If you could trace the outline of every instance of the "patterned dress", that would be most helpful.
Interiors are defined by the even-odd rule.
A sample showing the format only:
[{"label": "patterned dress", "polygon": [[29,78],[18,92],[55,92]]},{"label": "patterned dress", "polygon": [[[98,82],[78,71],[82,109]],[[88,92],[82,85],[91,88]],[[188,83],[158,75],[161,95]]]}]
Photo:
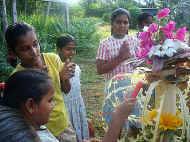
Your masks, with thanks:
[{"label": "patterned dress", "polygon": [[[117,39],[112,36],[111,36],[104,40],[100,42],[100,46],[99,46],[96,58],[97,59],[108,61],[109,61],[118,56],[119,52],[120,49],[124,41],[126,41],[128,42],[131,55],[130,59],[131,58],[135,58],[135,53],[136,49],[139,45],[139,40],[135,37],[127,35],[125,37],[121,39]],[[126,64],[126,63],[127,60],[117,66],[116,68],[109,72],[104,74],[104,77],[106,81],[108,81],[113,77],[118,74],[125,73],[132,73],[134,71],[134,67],[133,64]]]},{"label": "patterned dress", "polygon": [[54,137],[50,131],[43,125],[42,125],[38,131],[37,129],[37,134],[39,137],[41,141],[42,142],[60,142],[55,138],[57,137]]},{"label": "patterned dress", "polygon": [[[121,74],[132,73],[133,73],[134,69],[134,65],[132,63],[126,64],[130,59],[135,58],[135,52],[138,46],[139,46],[139,42],[137,38],[127,35],[121,39],[117,39],[112,36],[111,36],[104,40],[100,42],[100,45],[98,49],[96,60],[100,59],[101,60],[110,61],[114,58],[118,56],[121,47],[124,41],[128,41],[131,57],[129,59],[121,63],[115,68],[111,71],[107,73],[104,74],[105,82],[105,98],[103,106],[103,115],[107,123],[110,123],[111,119],[111,113],[114,109],[116,105],[115,103],[117,99],[117,104],[122,102],[124,99],[124,95],[126,95],[126,93],[124,93],[124,89],[125,90],[131,86],[131,79],[128,77],[124,79],[118,79],[117,84],[110,84],[111,79],[117,75]],[[132,112],[132,114],[137,115],[141,114],[140,113],[139,107],[138,102]],[[130,96],[131,95],[127,93],[127,95],[129,95]],[[128,127],[128,124],[125,126]],[[111,94],[109,93],[112,92]]]},{"label": "patterned dress", "polygon": [[79,66],[77,64],[76,67],[74,76],[70,79],[71,87],[71,89],[69,93],[69,94],[64,95],[64,100],[69,113],[71,123],[76,132],[78,141],[80,142],[85,139],[89,139],[89,135],[87,119],[86,112],[85,103],[84,105],[83,99],[81,95],[80,77],[80,75],[81,71]]}]

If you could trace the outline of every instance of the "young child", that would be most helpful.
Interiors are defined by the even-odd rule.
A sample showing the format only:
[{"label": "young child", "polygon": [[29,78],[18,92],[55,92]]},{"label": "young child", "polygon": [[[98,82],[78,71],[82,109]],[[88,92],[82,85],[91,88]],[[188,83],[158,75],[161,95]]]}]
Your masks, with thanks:
[{"label": "young child", "polygon": [[138,17],[138,24],[139,30],[141,33],[144,29],[146,31],[147,30],[149,25],[153,23],[153,16],[149,13],[143,12],[145,13],[141,13]]},{"label": "young child", "polygon": [[[69,113],[71,123],[76,131],[78,141],[81,142],[84,140],[85,140],[89,139],[89,135],[87,119],[85,106],[81,94],[80,81],[80,77],[81,71],[79,66],[75,64],[75,72],[73,77],[71,79],[70,77],[71,88],[70,92],[66,95],[64,95],[64,100]],[[64,35],[66,36],[61,36],[57,38],[57,44],[56,42],[57,48],[57,50],[60,57],[63,62],[67,62],[67,60],[71,60],[74,56],[76,53],[76,43],[74,37],[73,37],[70,35]]]},{"label": "young child", "polygon": [[[55,92],[54,89],[52,82],[50,78],[46,73],[39,70],[34,70],[30,69],[28,70],[18,71],[8,78],[4,91],[1,103],[5,106],[7,106],[14,109],[16,114],[16,110],[20,113],[22,114],[23,123],[27,123],[28,126],[23,127],[26,131],[29,131],[25,128],[27,128],[31,131],[33,130],[28,128],[31,127],[35,130],[36,130],[39,137],[42,142],[58,142],[58,140],[45,128],[42,129],[41,126],[47,123],[49,119],[50,113],[53,109],[54,105],[53,97]],[[20,122],[18,120],[22,118],[18,116],[16,115],[11,115],[15,117],[15,118],[16,119],[9,123],[14,125],[14,121]],[[19,135],[19,131],[20,131],[21,131],[22,126],[21,128],[20,126],[20,130],[17,127],[17,132],[15,131],[15,134]],[[15,125],[14,127],[13,125],[11,129],[15,130]],[[7,132],[7,136],[12,134],[10,133],[12,132],[8,133]],[[15,124],[19,125],[19,123]],[[33,133],[33,137],[35,136]]]},{"label": "young child", "polygon": [[20,113],[21,112],[16,111],[16,110],[6,106],[2,106],[1,101],[0,106],[0,141],[7,142],[40,142],[40,139],[38,135],[37,135],[35,130],[31,128]]},{"label": "young child", "polygon": [[[111,16],[111,36],[100,42],[99,48],[98,49],[96,58],[97,72],[104,75],[105,83],[105,91],[106,97],[112,90],[112,92],[121,87],[126,87],[131,85],[131,83],[130,79],[126,79],[124,80],[118,81],[117,86],[113,85],[112,86],[108,91],[109,82],[111,78],[118,74],[128,73],[132,73],[134,71],[134,67],[136,67],[131,63],[127,64],[126,61],[132,58],[135,58],[135,53],[137,46],[138,48],[139,43],[138,39],[134,36],[134,37],[127,35],[129,27],[130,19],[130,15],[128,11],[122,8],[117,8],[119,9],[114,10]],[[104,100],[106,101],[105,102],[103,106],[103,111],[104,117],[107,123],[111,123],[111,112],[112,112],[114,108],[113,104],[109,101]],[[117,91],[119,92],[112,94],[116,97],[119,98],[119,101],[122,102],[124,98],[124,94],[125,95],[123,91]],[[132,114],[139,115],[140,111],[138,107],[138,106],[135,107]],[[131,94],[126,94],[129,95]]]},{"label": "young child", "polygon": [[[54,100],[55,98],[55,106],[50,116],[50,118],[47,124],[48,129],[52,132],[54,136],[58,137],[58,138],[60,142],[65,141],[63,140],[68,138],[64,135],[66,135],[70,129],[68,129],[69,125],[68,116],[63,99],[62,92],[63,91],[67,94],[70,90],[70,85],[69,78],[73,76],[73,63],[65,63],[63,68],[63,64],[60,59],[56,54],[52,53],[40,53],[40,48],[38,40],[35,31],[33,27],[25,23],[17,23],[13,25],[10,25],[7,29],[5,36],[6,41],[8,50],[11,54],[18,58],[20,63],[18,64],[13,72],[15,72],[26,69],[39,69],[44,71],[49,75],[52,80],[55,93]],[[73,142],[75,138],[73,136],[72,142]]]}]

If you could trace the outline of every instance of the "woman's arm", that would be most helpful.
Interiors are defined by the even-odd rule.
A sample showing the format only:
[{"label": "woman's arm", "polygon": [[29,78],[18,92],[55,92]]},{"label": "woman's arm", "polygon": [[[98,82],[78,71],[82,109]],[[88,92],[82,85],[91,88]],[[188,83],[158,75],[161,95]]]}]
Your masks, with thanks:
[{"label": "woman's arm", "polygon": [[127,99],[129,100],[125,100],[123,103],[116,107],[116,108],[112,115],[112,120],[109,126],[108,130],[105,135],[102,141],[103,142],[117,142],[117,140],[119,136],[120,132],[125,121],[128,117],[135,103],[135,100],[137,99]]}]

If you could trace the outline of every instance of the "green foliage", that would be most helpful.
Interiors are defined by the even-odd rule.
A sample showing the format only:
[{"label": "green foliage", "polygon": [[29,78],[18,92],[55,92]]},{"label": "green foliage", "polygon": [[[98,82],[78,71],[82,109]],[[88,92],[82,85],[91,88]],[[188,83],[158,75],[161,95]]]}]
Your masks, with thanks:
[{"label": "green foliage", "polygon": [[57,16],[49,16],[45,19],[43,15],[31,15],[30,17],[20,16],[20,21],[24,21],[34,26],[40,42],[41,48],[41,50],[47,52],[51,51],[55,51],[56,46],[55,45],[57,36],[61,35],[62,34],[68,33],[72,35],[76,38],[77,44],[77,52],[83,56],[87,56],[87,57],[91,56],[95,56],[96,47],[98,46],[100,36],[97,33],[96,29],[96,25],[101,22],[99,19],[95,18],[74,18],[74,16],[72,21],[70,21],[69,29],[66,29],[64,22],[63,17]]},{"label": "green foliage", "polygon": [[175,20],[178,24],[182,26],[186,26],[190,27],[190,19],[189,21],[190,13],[190,7],[189,9],[190,4],[190,0],[180,0],[174,8],[174,16]]},{"label": "green foliage", "polygon": [[110,23],[111,15],[111,13],[104,13],[102,17],[102,19],[106,22]]},{"label": "green foliage", "polygon": [[79,5],[74,6],[70,7],[70,9],[69,13],[71,17],[71,18],[76,17],[81,18],[85,16],[85,10]]},{"label": "green foliage", "polygon": [[8,64],[6,60],[6,54],[7,56],[6,52],[7,53],[4,41],[3,40],[2,38],[0,41],[0,43],[4,43],[0,45],[0,82],[6,81],[10,73],[12,72],[13,68]]},{"label": "green foliage", "polygon": [[76,40],[77,44],[77,50],[78,54],[82,55],[84,57],[90,57],[95,56],[95,52],[98,46],[100,36],[98,34],[96,30],[96,27],[99,22],[101,22],[99,19],[95,18],[85,18],[81,19],[77,19],[73,20],[69,27],[69,29],[66,29],[62,24],[58,22],[54,25],[55,29],[55,33],[56,32],[58,36],[65,33],[68,33],[74,36]]},{"label": "green foliage", "polygon": [[113,10],[119,7],[127,9],[131,14],[131,16],[132,18],[130,23],[132,23],[131,26],[131,28],[136,28],[137,26],[137,16],[139,15],[140,11],[136,2],[132,0],[117,0],[117,2],[110,1],[110,2],[105,3],[98,1],[96,1],[88,3],[88,0],[84,0],[82,6],[83,6],[85,10],[86,16],[93,16],[100,17],[106,22],[110,22],[110,17]]},{"label": "green foliage", "polygon": [[134,7],[131,6],[128,10],[130,11],[131,15],[130,28],[136,29],[138,24],[137,18],[138,20],[138,16],[140,13],[140,9],[139,9],[134,6]]},{"label": "green foliage", "polygon": [[41,50],[43,53],[44,51],[47,52],[54,51],[55,47],[55,42],[53,38],[51,37],[53,37],[55,33],[53,28],[54,22],[55,21],[57,21],[60,17],[59,18],[57,17],[49,16],[46,20],[45,17],[42,15],[34,15],[36,14],[29,16],[21,16],[19,17],[19,21],[25,21],[25,22],[30,24],[35,28],[38,38],[40,42]]},{"label": "green foliage", "polygon": [[5,45],[4,36],[3,31],[1,26],[0,29],[0,82],[5,81],[6,81],[6,80],[11,72],[12,70],[11,66],[9,65],[8,64],[6,60],[6,53],[7,53]]}]

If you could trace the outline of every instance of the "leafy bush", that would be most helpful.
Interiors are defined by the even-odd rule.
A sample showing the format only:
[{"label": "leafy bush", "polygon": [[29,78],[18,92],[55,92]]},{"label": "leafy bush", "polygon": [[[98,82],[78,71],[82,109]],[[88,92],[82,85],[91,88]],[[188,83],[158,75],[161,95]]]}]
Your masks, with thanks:
[{"label": "leafy bush", "polygon": [[138,23],[137,18],[138,20],[138,16],[140,13],[140,9],[133,7],[128,9],[129,10],[131,15],[130,28],[135,29],[137,28]]},{"label": "leafy bush", "polygon": [[6,54],[7,56],[6,52],[7,53],[5,45],[3,41],[1,40],[2,45],[1,43],[0,48],[0,82],[6,81],[13,69],[7,62],[6,59]]},{"label": "leafy bush", "polygon": [[77,5],[77,6],[70,7],[70,9],[69,13],[71,17],[72,19],[72,17],[76,17],[81,18],[85,16],[85,11],[81,6]]},{"label": "leafy bush", "polygon": [[83,4],[83,8],[84,6],[86,16],[92,16],[101,17],[105,22],[109,22],[110,24],[110,18],[112,11],[119,7],[127,9],[131,14],[132,19],[131,19],[130,23],[132,23],[131,26],[131,28],[136,28],[137,26],[137,17],[140,13],[140,10],[137,3],[133,0],[127,0],[127,2],[124,0],[117,0],[117,2],[115,2],[111,1],[106,3],[97,1],[92,2],[88,3],[88,4],[84,2]]},{"label": "leafy bush", "polygon": [[66,28],[63,17],[57,16],[52,17],[50,16],[46,19],[41,15],[33,15],[29,17],[22,16],[21,15],[20,20],[24,21],[34,26],[38,35],[38,37],[40,41],[41,46],[41,50],[45,52],[54,51],[55,51],[56,46],[55,45],[57,36],[61,35],[62,34],[68,33],[72,35],[76,38],[77,44],[77,50],[78,54],[87,57],[91,56],[89,57],[95,56],[95,52],[97,45],[98,47],[99,40],[99,36],[96,31],[96,25],[100,22],[101,22],[99,19],[95,18],[77,18],[73,17],[72,21],[70,22],[69,29]]},{"label": "leafy bush", "polygon": [[110,11],[109,13],[104,13],[102,17],[102,19],[106,22],[110,23],[111,15]]},{"label": "leafy bush", "polygon": [[46,18],[42,15],[34,15],[36,14],[29,16],[20,16],[19,19],[21,21],[25,21],[25,22],[30,24],[35,27],[36,33],[40,42],[41,50],[43,52],[50,52],[55,50],[55,42],[53,38],[51,38],[55,36],[53,35],[56,34],[53,28],[54,22],[55,22],[61,17],[56,17],[50,16],[45,19]]},{"label": "leafy bush", "polygon": [[61,23],[57,22],[55,25],[55,30],[58,35],[65,34],[63,33],[68,33],[74,36],[76,40],[77,44],[77,51],[81,56],[86,57],[90,57],[95,56],[95,52],[97,48],[96,48],[98,45],[100,36],[98,34],[96,29],[97,24],[101,22],[101,21],[96,18],[84,18],[82,19],[77,19],[73,20],[69,27],[69,29],[66,29]]}]

